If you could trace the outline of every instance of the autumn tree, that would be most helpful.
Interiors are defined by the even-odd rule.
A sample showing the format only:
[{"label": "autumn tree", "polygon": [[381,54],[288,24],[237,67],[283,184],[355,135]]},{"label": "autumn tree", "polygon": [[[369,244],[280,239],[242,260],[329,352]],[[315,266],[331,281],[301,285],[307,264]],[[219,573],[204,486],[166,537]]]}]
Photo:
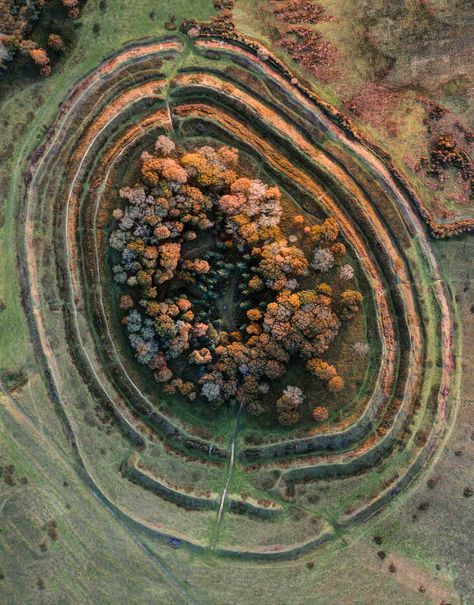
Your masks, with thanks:
[{"label": "autumn tree", "polygon": [[[140,179],[119,190],[119,204],[111,213],[116,226],[108,239],[114,255],[112,270],[114,281],[124,290],[119,302],[130,344],[138,361],[149,368],[167,393],[181,395],[192,401],[197,397],[214,408],[230,400],[243,404],[250,413],[261,414],[275,381],[283,378],[291,362],[298,359],[333,392],[341,390],[344,384],[335,367],[322,359],[339,332],[342,318],[349,320],[363,298],[353,289],[340,294],[318,276],[322,269],[321,259],[325,260],[324,272],[328,273],[346,252],[344,245],[337,241],[340,230],[332,217],[313,227],[306,225],[303,217],[294,219],[294,225],[310,235],[314,247],[311,263],[297,243],[298,238],[285,236],[281,228],[282,196],[279,188],[239,174],[239,158],[237,150],[225,146],[214,149],[210,145],[181,151],[166,135],[159,135],[152,150],[141,153]],[[287,386],[277,401],[273,400],[280,424],[290,426],[298,421],[304,396],[301,387]],[[314,288],[301,288],[301,281],[310,275]]]},{"label": "autumn tree", "polygon": [[287,386],[282,395],[276,402],[276,406],[278,414],[278,419],[281,424],[287,426],[295,424],[299,419],[299,409],[304,399],[303,394],[300,388],[295,386]]},{"label": "autumn tree", "polygon": [[60,51],[64,50],[64,44],[63,40],[60,35],[51,33],[48,37],[48,46],[54,50],[56,51]]},{"label": "autumn tree", "polygon": [[323,406],[317,406],[313,409],[312,414],[312,416],[315,421],[320,423],[324,422],[328,419],[329,415],[327,408]]}]

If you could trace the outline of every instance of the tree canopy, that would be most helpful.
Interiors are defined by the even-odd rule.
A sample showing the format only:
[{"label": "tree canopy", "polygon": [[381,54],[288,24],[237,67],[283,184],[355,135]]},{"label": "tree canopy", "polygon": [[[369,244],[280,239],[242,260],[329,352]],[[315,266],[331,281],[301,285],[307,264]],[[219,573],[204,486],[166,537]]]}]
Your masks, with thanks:
[{"label": "tree canopy", "polygon": [[[326,383],[331,393],[343,390],[344,381],[333,364],[322,359],[337,336],[343,321],[349,321],[358,310],[363,297],[356,290],[345,290],[336,300],[330,286],[321,281],[321,275],[332,268],[336,258],[347,254],[336,222],[332,217],[309,228],[302,217],[295,217],[294,225],[315,244],[309,260],[295,236],[288,237],[281,228],[282,196],[279,188],[239,174],[239,153],[234,148],[205,146],[189,150],[179,150],[170,139],[162,135],[156,142],[153,153],[143,152],[139,181],[120,190],[120,205],[113,212],[115,227],[110,237],[110,245],[117,253],[118,261],[113,267],[114,279],[123,289],[119,307],[125,312],[123,320],[137,360],[152,370],[166,392],[179,393],[191,400],[198,398],[216,407],[229,400],[242,403],[251,414],[263,412],[263,399],[273,381],[284,377],[290,362],[299,359],[309,372]],[[304,398],[300,385],[288,385],[274,403],[280,422],[284,425],[295,424],[299,418],[298,409]],[[300,282],[312,276],[313,288],[302,287]]]}]

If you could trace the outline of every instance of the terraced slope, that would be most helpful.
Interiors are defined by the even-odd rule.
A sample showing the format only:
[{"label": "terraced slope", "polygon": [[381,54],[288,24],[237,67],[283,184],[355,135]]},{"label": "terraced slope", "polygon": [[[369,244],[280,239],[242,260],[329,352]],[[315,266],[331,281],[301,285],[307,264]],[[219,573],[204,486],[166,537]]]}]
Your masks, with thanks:
[{"label": "terraced slope", "polygon": [[[290,559],[313,550],[355,523],[362,522],[407,489],[443,441],[456,410],[455,361],[450,294],[441,277],[427,227],[437,236],[452,235],[468,225],[437,226],[388,159],[346,126],[342,116],[308,92],[268,50],[247,39],[170,37],[133,43],[117,51],[73,87],[43,142],[30,158],[19,226],[24,302],[29,328],[51,397],[64,420],[81,471],[93,493],[123,522],[173,546],[249,560]],[[232,144],[282,188],[308,215],[333,215],[361,268],[361,278],[368,293],[365,315],[373,349],[378,351],[354,400],[346,404],[351,414],[306,433],[268,434],[253,446],[247,438],[252,432],[247,420],[232,408],[207,434],[150,388],[127,353],[114,307],[106,256],[107,221],[117,189],[147,143],[162,132],[182,143],[201,141]],[[120,428],[121,439],[114,438],[114,460],[112,464],[96,454],[115,424]],[[330,478],[335,488],[324,498],[319,497],[320,482]],[[89,416],[96,413],[106,429],[99,434]]]}]

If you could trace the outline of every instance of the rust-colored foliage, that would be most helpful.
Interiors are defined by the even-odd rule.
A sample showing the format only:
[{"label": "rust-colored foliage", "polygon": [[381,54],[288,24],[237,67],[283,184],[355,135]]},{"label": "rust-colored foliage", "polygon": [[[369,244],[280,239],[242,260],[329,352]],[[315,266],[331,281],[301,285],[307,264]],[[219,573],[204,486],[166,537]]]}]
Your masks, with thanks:
[{"label": "rust-colored foliage", "polygon": [[329,414],[327,408],[323,406],[318,406],[313,409],[312,414],[313,419],[317,422],[322,423],[320,422],[325,422],[328,418]]},{"label": "rust-colored foliage", "polygon": [[317,23],[323,20],[327,20],[324,9],[322,6],[315,3],[311,0],[294,0],[284,1],[279,0],[278,2],[273,2],[276,6],[273,10],[274,15],[281,21],[292,24],[311,23]]},{"label": "rust-colored foliage", "polygon": [[48,46],[54,50],[59,51],[63,50],[64,48],[64,44],[63,40],[60,35],[56,34],[49,34],[48,39]]},{"label": "rust-colored foliage", "polygon": [[29,52],[31,59],[38,65],[43,67],[49,63],[49,58],[45,50],[41,48],[37,48],[32,50]]},{"label": "rust-colored foliage", "polygon": [[[127,313],[123,320],[138,361],[151,369],[157,381],[164,384],[167,392],[181,394],[192,400],[199,396],[216,406],[229,399],[243,403],[250,412],[257,414],[263,410],[262,401],[272,381],[284,376],[291,359],[298,357],[308,362],[308,369],[327,382],[330,389],[339,390],[343,384],[334,367],[319,359],[337,336],[341,322],[336,311],[331,287],[325,283],[315,284],[315,289],[300,289],[299,282],[311,270],[304,251],[286,238],[280,228],[281,194],[278,188],[238,174],[238,151],[228,147],[213,148],[206,146],[181,153],[170,139],[161,135],[155,143],[154,154],[145,151],[141,157],[141,182],[119,190],[125,206],[114,209],[112,214],[119,228],[112,232],[109,245],[120,254],[120,262],[113,267],[115,281],[128,287],[120,301],[120,308]],[[279,421],[286,426],[297,423],[303,395],[298,386],[288,386],[276,403]],[[339,246],[334,252],[345,253],[344,245],[338,241],[339,227],[331,216],[312,230],[311,237],[317,247]],[[340,304],[346,314],[354,311],[357,293],[348,291]],[[228,294],[229,284],[239,285],[239,301],[235,302],[235,293]],[[177,367],[181,377],[173,378]]]},{"label": "rust-colored foliage", "polygon": [[[46,4],[46,0],[30,0],[26,2],[11,2],[7,0],[0,0],[0,44],[3,49],[0,58],[0,68],[5,68],[18,56],[30,57],[40,68],[40,73],[45,76],[51,74],[51,67],[50,60],[45,50],[39,47],[36,42],[29,38],[33,25],[40,17],[42,11]],[[48,46],[57,51],[64,50],[64,42],[59,34],[50,34],[48,38]],[[68,9],[69,17],[76,18],[80,12],[78,0],[64,0],[63,5]]]}]

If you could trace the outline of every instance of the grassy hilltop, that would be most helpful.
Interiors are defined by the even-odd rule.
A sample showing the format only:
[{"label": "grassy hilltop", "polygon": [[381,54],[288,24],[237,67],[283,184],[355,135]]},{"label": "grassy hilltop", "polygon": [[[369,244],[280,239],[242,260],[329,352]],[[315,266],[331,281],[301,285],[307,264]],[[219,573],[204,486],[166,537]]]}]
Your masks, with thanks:
[{"label": "grassy hilltop", "polygon": [[[367,476],[293,484],[294,493],[282,495],[275,487],[271,469],[248,470],[240,462],[228,476],[227,464],[217,465],[189,456],[182,443],[177,453],[161,441],[133,442],[91,396],[91,387],[71,365],[67,343],[61,336],[60,316],[68,300],[47,298],[44,293],[62,291],[47,260],[49,240],[56,218],[46,203],[64,187],[53,172],[38,196],[45,204],[31,239],[41,254],[41,308],[25,310],[43,316],[54,356],[62,362],[64,399],[60,401],[51,394],[50,381],[30,339],[30,329],[21,298],[22,237],[20,209],[25,188],[24,175],[29,156],[41,142],[73,85],[128,42],[176,35],[185,47],[182,55],[162,62],[163,81],[168,82],[180,67],[213,69],[219,63],[228,68],[229,82],[235,65],[193,51],[187,37],[169,26],[188,18],[205,21],[218,14],[212,0],[86,1],[75,24],[70,46],[48,76],[8,74],[0,83],[0,380],[0,600],[4,605],[129,605],[193,603],[201,605],[251,604],[380,605],[474,604],[472,530],[474,515],[470,493],[474,457],[473,356],[474,340],[471,269],[474,245],[471,235],[431,242],[452,306],[455,357],[451,396],[456,410],[442,447],[413,484],[379,514],[348,530],[337,522],[357,500],[391,477],[406,462],[403,447],[396,450],[386,467],[381,460]],[[394,156],[395,161],[408,173],[407,154],[420,136],[420,156],[428,149],[424,109],[414,91],[422,84],[425,96],[443,104],[465,124],[472,120],[472,108],[463,84],[463,58],[455,58],[456,77],[448,81],[437,65],[441,50],[433,43],[430,61],[432,82],[422,82],[422,73],[405,82],[411,56],[420,54],[415,35],[406,43],[406,32],[414,29],[413,13],[407,10],[408,23],[398,14],[396,32],[390,46],[376,4],[370,12],[366,3],[322,2],[327,13],[338,17],[317,25],[347,59],[353,22],[359,36],[354,70],[345,62],[339,85],[331,73],[325,81],[293,63],[279,44],[272,12],[280,2],[235,0],[234,19],[237,29],[266,43],[273,52],[287,60],[320,96],[345,111],[348,98],[363,106],[362,88],[373,75],[375,56],[380,65],[376,93],[390,63],[397,92],[392,102],[392,119],[401,121],[391,130],[354,111],[351,117]],[[210,439],[215,450],[265,442],[265,422],[252,426],[233,413],[203,420],[194,434],[190,428],[196,417],[192,410],[178,419],[191,435]],[[247,553],[263,545],[302,543],[330,527],[333,539],[297,558],[264,561],[215,556],[210,550],[238,545]],[[424,327],[429,345],[437,341],[440,329],[430,296],[437,283],[433,276],[419,269],[413,278],[426,297],[429,320]],[[440,9],[434,20],[464,30],[458,15],[470,7],[456,2],[459,12],[441,11],[443,2],[419,3]],[[218,502],[224,489],[242,514],[218,516]],[[369,57],[362,31],[369,11],[375,31]],[[418,261],[417,233],[403,234],[408,256]],[[278,513],[263,520],[259,515],[269,492]],[[429,351],[428,376],[437,376],[440,351]],[[412,175],[421,196],[434,197],[419,173]],[[413,445],[424,418],[416,418],[405,440]],[[260,93],[267,85],[249,76],[249,87]],[[129,477],[141,474],[153,489],[144,489]],[[202,136],[183,120],[180,133]],[[472,215],[471,210],[454,205],[454,216]],[[360,398],[373,377],[368,376],[358,384]],[[262,178],[278,173],[262,163]],[[53,168],[60,171],[62,150],[58,150]],[[86,309],[79,309],[79,327],[85,325]],[[203,508],[191,509],[194,498],[205,501]],[[190,549],[179,541],[190,536],[195,547]],[[347,372],[351,365],[350,352],[344,350]],[[72,440],[65,416],[77,433]],[[216,139],[232,136],[216,129]],[[183,509],[172,499],[179,497],[187,504]],[[169,527],[178,540],[166,538]],[[394,65],[385,56],[398,57]],[[143,388],[153,394],[153,384]]]}]

